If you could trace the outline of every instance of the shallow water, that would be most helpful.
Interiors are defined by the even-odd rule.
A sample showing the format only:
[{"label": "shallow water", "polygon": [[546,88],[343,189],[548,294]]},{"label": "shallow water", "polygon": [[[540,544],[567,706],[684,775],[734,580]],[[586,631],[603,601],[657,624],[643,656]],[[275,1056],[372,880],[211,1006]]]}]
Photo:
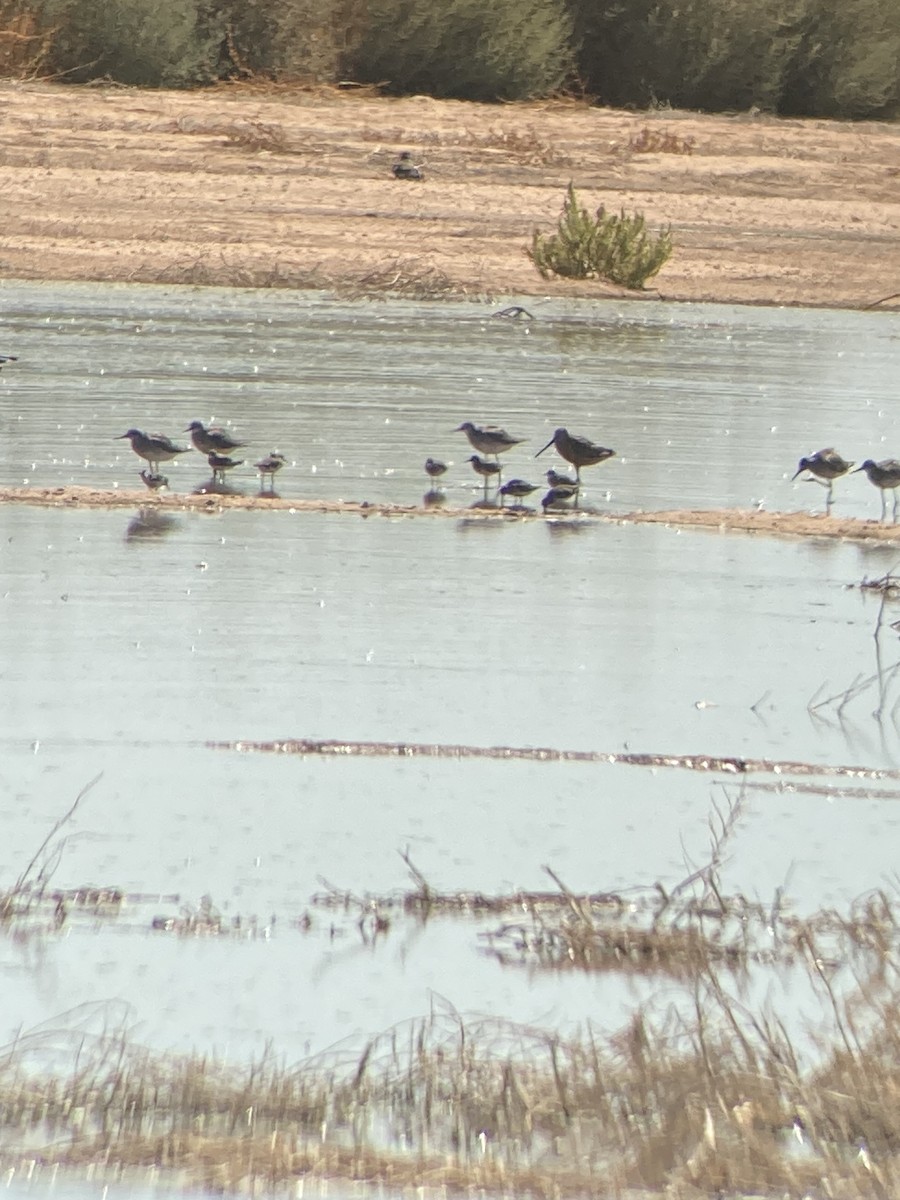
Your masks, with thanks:
[{"label": "shallow water", "polygon": [[[900,767],[895,680],[885,692],[885,719],[873,683],[837,715],[837,704],[807,711],[813,694],[837,694],[876,670],[877,601],[852,586],[895,565],[891,547],[723,535],[650,526],[440,521],[235,510],[221,515],[3,508],[0,540],[0,882],[12,881],[87,780],[101,774],[77,816],[54,883],[73,886],[90,882],[160,896],[114,923],[0,947],[0,974],[10,985],[2,1020],[8,1033],[79,1003],[120,997],[134,1006],[136,1036],[162,1048],[216,1047],[235,1058],[256,1052],[270,1039],[290,1059],[345,1038],[357,1042],[401,1019],[427,1012],[434,993],[463,1010],[564,1027],[586,1019],[616,1025],[634,1003],[635,991],[614,979],[565,978],[501,969],[466,921],[434,921],[427,929],[400,925],[375,948],[310,904],[323,880],[358,894],[392,892],[412,886],[398,852],[406,850],[433,887],[498,892],[552,888],[544,863],[577,889],[604,890],[660,881],[669,887],[705,858],[711,803],[735,794],[734,779],[626,766],[450,759],[336,759],[241,754],[206,746],[234,739],[315,738],[699,754]],[[125,442],[112,440],[131,425],[176,433],[195,417],[227,423],[251,444],[251,459],[278,447],[293,461],[278,480],[280,494],[296,497],[417,501],[425,489],[421,465],[428,453],[455,459],[446,488],[454,504],[478,499],[461,420],[495,421],[526,438],[530,457],[561,423],[615,447],[619,457],[587,474],[590,501],[614,510],[763,503],[772,508],[822,507],[820,487],[789,481],[800,455],[832,443],[851,458],[897,454],[900,437],[890,397],[900,356],[897,317],[883,315],[652,305],[529,305],[542,319],[528,326],[492,319],[477,305],[342,304],[311,296],[196,289],[3,286],[6,319],[2,351],[21,356],[1,374],[0,484],[133,486],[139,464]],[[723,876],[726,888],[764,899],[785,882],[801,910],[845,902],[895,872],[892,801],[752,791]],[[148,914],[169,915],[209,894],[228,917],[257,918],[253,936],[203,941],[147,933]],[[878,497],[861,474],[837,483],[838,511],[878,513]],[[177,491],[203,483],[194,452],[165,469]],[[551,452],[535,463],[517,451],[509,456],[508,475],[560,464]],[[900,659],[897,636],[886,626],[880,640],[883,667]],[[256,491],[254,472],[236,473],[235,484]],[[295,922],[309,910],[314,928],[307,935]]]}]

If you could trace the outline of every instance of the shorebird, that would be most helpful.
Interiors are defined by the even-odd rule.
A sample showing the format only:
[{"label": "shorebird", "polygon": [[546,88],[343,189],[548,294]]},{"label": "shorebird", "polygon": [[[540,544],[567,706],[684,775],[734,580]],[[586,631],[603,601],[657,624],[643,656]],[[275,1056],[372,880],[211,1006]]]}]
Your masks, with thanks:
[{"label": "shorebird", "polygon": [[523,439],[514,438],[506,431],[498,427],[489,425],[481,427],[475,425],[471,422],[464,422],[452,432],[464,432],[473,448],[481,454],[495,457],[521,443]]},{"label": "shorebird", "polygon": [[579,491],[578,487],[574,485],[558,485],[550,488],[541,501],[545,514],[549,508],[571,500],[574,498],[577,502]]},{"label": "shorebird", "polygon": [[893,490],[893,518],[896,522],[898,511],[898,499],[897,490],[900,486],[900,460],[888,459],[877,462],[867,459],[852,473],[865,472],[869,481],[880,489],[882,502],[882,521],[886,516],[886,490]]},{"label": "shorebird", "polygon": [[552,469],[547,471],[545,476],[549,487],[578,487],[578,481],[565,474],[560,473]]},{"label": "shorebird", "polygon": [[832,502],[832,491],[833,481],[847,473],[854,464],[845,460],[832,447],[817,451],[809,457],[801,458],[792,481],[806,470],[815,477],[816,481],[827,487],[826,509],[830,509]]},{"label": "shorebird", "polygon": [[206,455],[211,453],[228,454],[237,449],[243,448],[246,444],[234,439],[223,429],[219,427],[205,427],[202,422],[196,420],[191,422],[184,432],[190,432],[193,445],[197,450]]},{"label": "shorebird", "polygon": [[538,485],[533,485],[521,479],[512,479],[501,486],[499,490],[501,497],[501,508],[503,505],[503,501],[506,496],[511,496],[517,500],[522,500],[538,489]]},{"label": "shorebird", "polygon": [[0,355],[0,370],[2,367],[10,362],[14,362],[18,360],[17,356],[9,355]]},{"label": "shorebird", "polygon": [[425,462],[424,467],[426,473],[432,481],[436,480],[445,473],[447,469],[447,465],[443,462],[429,457]]},{"label": "shorebird", "polygon": [[600,463],[616,455],[615,451],[601,446],[585,438],[571,434],[564,428],[558,428],[549,442],[536,454],[535,458],[546,451],[553,444],[561,457],[576,467],[576,482],[580,483],[580,471],[581,467]]},{"label": "shorebird", "polygon": [[169,482],[167,477],[158,473],[152,473],[142,469],[140,476],[148,489],[152,491],[157,491],[164,487],[168,487]]},{"label": "shorebird", "polygon": [[259,471],[261,478],[261,488],[264,487],[266,477],[269,477],[270,488],[274,490],[274,476],[286,464],[286,460],[285,456],[277,452],[273,452],[255,464],[256,469]]},{"label": "shorebird", "polygon": [[405,180],[422,180],[424,177],[420,168],[413,163],[411,154],[408,150],[399,153],[391,169],[395,178]]},{"label": "shorebird", "polygon": [[132,450],[150,464],[152,474],[159,474],[159,463],[176,457],[181,454],[189,453],[189,449],[175,444],[166,436],[156,433],[148,435],[136,429],[131,429],[112,440],[130,439]]},{"label": "shorebird", "polygon": [[210,452],[207,457],[208,464],[212,468],[214,481],[224,484],[225,480],[225,472],[242,464],[244,460],[236,460],[230,457],[221,455],[214,452]]},{"label": "shorebird", "polygon": [[471,463],[475,472],[482,477],[485,493],[487,493],[488,484],[488,480],[495,476],[500,480],[501,474],[501,465],[497,462],[489,462],[476,455],[473,455],[466,461]]}]

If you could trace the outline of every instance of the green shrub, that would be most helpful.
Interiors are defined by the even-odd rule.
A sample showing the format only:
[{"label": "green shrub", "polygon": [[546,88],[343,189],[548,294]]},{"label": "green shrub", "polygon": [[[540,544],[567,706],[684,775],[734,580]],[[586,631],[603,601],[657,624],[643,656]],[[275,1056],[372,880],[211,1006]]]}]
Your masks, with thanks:
[{"label": "green shrub", "polygon": [[785,84],[780,111],[793,115],[810,115],[854,119],[896,116],[900,110],[900,7],[895,0],[810,0],[800,43],[795,51]]},{"label": "green shrub", "polygon": [[223,64],[225,74],[258,75],[282,81],[297,80],[329,83],[340,77],[340,59],[347,31],[344,9],[348,6],[340,0],[214,0],[217,14],[224,16],[227,24],[229,62]]},{"label": "green shrub", "polygon": [[522,100],[549,94],[560,89],[572,71],[574,60],[569,44],[571,24],[562,0],[460,0],[368,0],[357,50],[348,54],[343,69],[358,81],[384,84],[385,90],[398,94],[424,93],[440,97],[481,101]]},{"label": "green shrub", "polygon": [[579,204],[574,188],[570,182],[556,233],[548,237],[535,230],[531,248],[526,252],[544,278],[554,275],[575,278],[599,277],[629,288],[641,288],[647,280],[658,272],[671,255],[674,248],[669,227],[655,236],[647,232],[643,214],[610,214],[601,205],[593,217]]},{"label": "green shrub", "polygon": [[799,24],[811,0],[570,0],[579,48],[579,72],[587,90],[608,104],[644,106],[658,104],[715,111],[726,109],[745,110],[753,106],[774,111],[779,103],[785,72],[800,39]]},{"label": "green shrub", "polygon": [[54,68],[71,82],[107,77],[132,86],[186,87],[211,82],[218,75],[218,64],[226,33],[225,26],[210,12],[201,12],[194,0],[45,0],[40,9],[43,20],[55,26],[51,55]]}]

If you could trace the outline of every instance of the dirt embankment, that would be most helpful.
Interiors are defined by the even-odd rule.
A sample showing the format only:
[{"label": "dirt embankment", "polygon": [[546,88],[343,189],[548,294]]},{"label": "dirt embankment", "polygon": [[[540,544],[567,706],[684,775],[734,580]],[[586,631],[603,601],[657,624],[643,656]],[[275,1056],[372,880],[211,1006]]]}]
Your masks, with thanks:
[{"label": "dirt embankment", "polygon": [[[644,211],[651,227],[672,224],[675,255],[652,283],[665,299],[863,307],[900,289],[900,128],[885,124],[779,120],[756,114],[701,116],[681,112],[623,113],[564,102],[491,107],[418,98],[391,100],[353,93],[234,88],[175,93],[9,83],[0,86],[0,170],[3,179],[0,273],[9,278],[312,286],[423,296],[443,294],[609,296],[628,294],[596,281],[543,281],[524,254],[534,228],[552,229],[570,179],[586,204]],[[424,164],[424,183],[394,181],[389,167],[401,147]]]}]

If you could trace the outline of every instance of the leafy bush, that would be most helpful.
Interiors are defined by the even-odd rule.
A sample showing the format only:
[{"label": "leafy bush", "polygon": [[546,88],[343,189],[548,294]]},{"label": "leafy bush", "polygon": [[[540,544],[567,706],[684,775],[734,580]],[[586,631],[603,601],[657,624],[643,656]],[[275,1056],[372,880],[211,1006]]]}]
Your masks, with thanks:
[{"label": "leafy bush", "polygon": [[211,82],[218,75],[218,63],[226,32],[224,22],[216,20],[213,13],[201,13],[192,0],[46,0],[41,6],[42,19],[56,26],[51,55],[55,70],[74,83],[105,76],[129,85],[183,87]]},{"label": "leafy bush", "polygon": [[816,0],[570,0],[579,49],[579,73],[589,91],[608,104],[645,106],[657,104],[711,110],[760,108],[775,110],[779,103],[785,70],[799,40],[798,24],[810,3]]},{"label": "leafy bush", "polygon": [[780,109],[786,114],[823,116],[853,119],[896,116],[900,109],[900,7],[895,0],[811,0],[802,29],[802,37],[794,52],[785,83]]},{"label": "leafy bush", "polygon": [[643,214],[609,213],[600,205],[594,218],[579,204],[574,188],[570,182],[556,233],[548,236],[535,231],[531,247],[527,253],[543,277],[557,275],[574,278],[599,277],[629,288],[641,288],[647,280],[658,272],[671,255],[674,248],[669,227],[655,236],[647,232]]},{"label": "leafy bush", "polygon": [[481,101],[520,100],[551,94],[561,88],[575,64],[570,46],[571,24],[562,0],[472,0],[368,0],[357,49],[345,61],[345,71],[359,81],[383,83],[385,90],[398,94],[425,93],[439,97]]}]

